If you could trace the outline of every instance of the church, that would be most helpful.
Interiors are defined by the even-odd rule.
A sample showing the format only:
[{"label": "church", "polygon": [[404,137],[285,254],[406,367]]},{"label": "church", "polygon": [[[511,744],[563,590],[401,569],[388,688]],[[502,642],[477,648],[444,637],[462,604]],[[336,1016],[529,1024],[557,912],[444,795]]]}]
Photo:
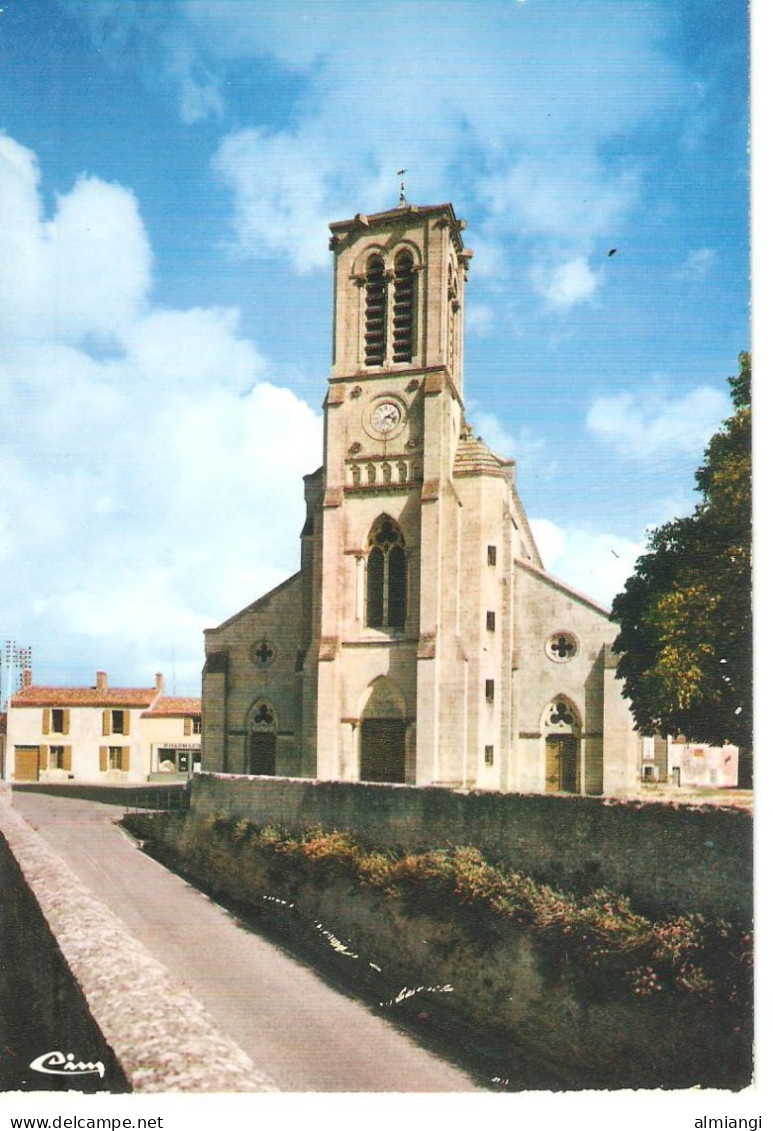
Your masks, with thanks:
[{"label": "church", "polygon": [[605,609],[546,572],[516,490],[514,462],[496,456],[465,422],[463,376],[465,289],[472,253],[463,242],[464,223],[449,204],[418,207],[401,200],[396,209],[330,224],[334,279],[333,358],[324,404],[324,463],[305,478],[305,513],[298,573],[206,633],[203,677],[202,768],[208,771],[505,791],[626,795],[637,778],[638,738],[617,674],[612,644],[618,632]]}]

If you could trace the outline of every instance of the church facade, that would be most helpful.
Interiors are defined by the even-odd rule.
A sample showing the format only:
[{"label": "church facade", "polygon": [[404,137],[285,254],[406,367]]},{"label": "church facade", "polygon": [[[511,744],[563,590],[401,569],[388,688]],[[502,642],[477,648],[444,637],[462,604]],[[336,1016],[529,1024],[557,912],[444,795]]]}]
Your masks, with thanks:
[{"label": "church facade", "polygon": [[298,573],[206,634],[203,682],[203,770],[533,792],[625,794],[637,777],[638,740],[610,650],[617,631],[603,608],[546,573],[514,485],[514,462],[499,458],[467,427],[463,399],[463,297],[472,253],[463,244],[464,225],[449,204],[421,208],[404,204],[394,210],[331,224],[334,277],[333,361],[325,398],[324,466],[305,478],[306,513]]}]

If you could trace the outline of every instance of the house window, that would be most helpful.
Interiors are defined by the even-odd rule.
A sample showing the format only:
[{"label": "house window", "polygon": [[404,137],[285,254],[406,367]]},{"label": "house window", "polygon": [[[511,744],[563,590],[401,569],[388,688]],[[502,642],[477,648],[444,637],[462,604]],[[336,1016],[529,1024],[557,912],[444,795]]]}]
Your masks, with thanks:
[{"label": "house window", "polygon": [[51,731],[54,733],[65,733],[65,711],[60,708],[53,708],[51,712]]},{"label": "house window", "polygon": [[[49,769],[65,769],[65,750],[64,746],[51,746],[49,749]],[[52,719],[52,728],[56,729],[53,725]]]},{"label": "house window", "polygon": [[411,361],[414,353],[415,297],[415,276],[413,268],[413,258],[409,251],[403,251],[397,257],[395,264],[394,300],[393,317],[393,361],[398,363]]},{"label": "house window", "polygon": [[201,717],[194,717],[192,720],[192,734],[202,734],[202,722]]},{"label": "house window", "polygon": [[123,747],[119,746],[110,746],[108,749],[108,768],[111,770],[123,770]]},{"label": "house window", "polygon": [[494,611],[487,611],[486,616],[486,629],[491,632],[495,631],[496,625],[496,615]]},{"label": "house window", "polygon": [[111,733],[124,733],[124,710],[111,710]]},{"label": "house window", "polygon": [[386,353],[386,278],[383,258],[374,254],[368,261],[366,271],[365,296],[365,365],[370,366],[380,366],[384,364]]},{"label": "house window", "polygon": [[367,561],[367,599],[366,622],[369,627],[403,629],[405,625],[407,600],[407,565],[404,539],[399,527],[390,519],[385,517],[380,520],[371,533]]},{"label": "house window", "polygon": [[487,702],[493,703],[495,694],[495,682],[492,678],[485,681],[485,697]]},{"label": "house window", "polygon": [[484,761],[486,766],[493,766],[494,762],[494,749],[493,745],[486,745],[484,749]]},{"label": "house window", "polygon": [[489,566],[495,566],[497,561],[497,547],[494,545],[488,545],[487,550],[487,560]]}]

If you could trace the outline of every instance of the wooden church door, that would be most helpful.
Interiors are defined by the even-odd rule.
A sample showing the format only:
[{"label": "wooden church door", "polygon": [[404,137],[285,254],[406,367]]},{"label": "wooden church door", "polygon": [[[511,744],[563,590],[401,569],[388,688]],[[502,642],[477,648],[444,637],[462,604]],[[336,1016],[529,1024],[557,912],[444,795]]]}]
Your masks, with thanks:
[{"label": "wooden church door", "polygon": [[545,786],[546,792],[577,792],[577,773],[578,763],[577,752],[578,744],[576,736],[563,734],[551,734],[546,737],[546,773]]},{"label": "wooden church door", "polygon": [[361,761],[360,779],[364,781],[405,783],[405,735],[406,727],[403,719],[387,718],[367,718],[362,720],[360,749]]}]

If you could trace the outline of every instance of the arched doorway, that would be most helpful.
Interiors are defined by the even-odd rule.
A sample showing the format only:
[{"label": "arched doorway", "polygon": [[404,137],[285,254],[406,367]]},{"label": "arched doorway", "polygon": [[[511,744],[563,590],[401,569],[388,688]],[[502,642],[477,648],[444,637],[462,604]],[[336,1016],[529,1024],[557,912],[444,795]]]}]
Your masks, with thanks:
[{"label": "arched doorway", "polygon": [[273,776],[276,772],[276,716],[269,703],[262,701],[253,706],[250,713],[250,729],[248,745],[248,759],[247,772],[252,775],[263,775]]},{"label": "arched doorway", "polygon": [[403,696],[387,677],[378,677],[370,686],[366,702],[361,714],[360,731],[360,781],[403,783],[406,779],[405,769],[406,755],[406,728]]},{"label": "arched doorway", "polygon": [[557,697],[548,707],[543,720],[543,730],[545,737],[545,791],[550,793],[555,792],[578,792],[580,788],[580,767],[579,716],[575,707],[565,697]]}]

